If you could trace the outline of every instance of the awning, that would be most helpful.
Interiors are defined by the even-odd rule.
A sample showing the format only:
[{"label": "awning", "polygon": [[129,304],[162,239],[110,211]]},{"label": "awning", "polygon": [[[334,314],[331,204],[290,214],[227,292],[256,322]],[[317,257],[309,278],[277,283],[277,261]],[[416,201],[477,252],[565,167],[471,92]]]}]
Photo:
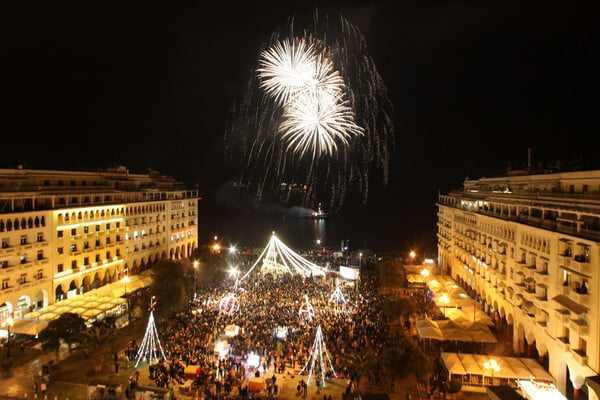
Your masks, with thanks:
[{"label": "awning", "polygon": [[454,374],[457,375],[465,375],[466,372],[457,354],[455,353],[446,353],[442,352],[441,355],[447,370],[450,375]]},{"label": "awning", "polygon": [[11,333],[29,335],[33,336],[37,335],[48,325],[48,321],[36,321],[18,320],[14,320],[14,324],[11,329]]},{"label": "awning", "polygon": [[552,300],[563,306],[576,314],[583,314],[588,311],[587,307],[583,306],[576,302],[570,299],[568,296],[562,294],[552,298]]}]

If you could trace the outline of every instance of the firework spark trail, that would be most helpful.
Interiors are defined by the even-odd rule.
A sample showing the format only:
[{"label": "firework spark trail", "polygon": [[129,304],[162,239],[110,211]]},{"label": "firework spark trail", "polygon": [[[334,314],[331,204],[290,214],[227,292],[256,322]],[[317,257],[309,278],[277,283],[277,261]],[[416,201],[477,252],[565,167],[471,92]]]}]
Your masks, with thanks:
[{"label": "firework spark trail", "polygon": [[[393,132],[393,108],[387,97],[387,90],[373,60],[367,53],[366,41],[358,28],[341,16],[338,24],[329,24],[326,17],[319,19],[318,12],[314,18],[314,29],[299,36],[293,34],[293,29],[286,34],[276,33],[259,52],[258,66],[250,76],[245,98],[240,103],[233,116],[236,122],[231,124],[226,134],[227,154],[240,160],[241,175],[245,177],[248,191],[258,199],[267,195],[276,196],[283,182],[305,184],[307,189],[302,200],[303,206],[316,206],[317,202],[327,203],[331,211],[341,207],[349,193],[360,193],[363,204],[367,201],[370,185],[369,179],[375,176],[384,184],[388,182],[390,155],[394,145]],[[333,87],[342,92],[345,105],[353,110],[350,121],[361,130],[361,134],[352,133],[350,137],[338,135],[332,144],[325,136],[312,136],[310,144],[320,145],[320,150],[315,147],[308,149],[308,137],[303,141],[298,138],[294,143],[300,146],[295,152],[289,146],[293,129],[286,129],[285,120],[290,116],[294,98],[300,98],[297,93],[312,92],[325,93]],[[304,49],[311,48],[308,65],[312,64],[312,73],[320,84],[330,78],[328,85],[310,85],[316,81],[309,79],[303,85],[287,87],[280,85],[278,89],[267,92],[270,76],[262,72],[265,52],[272,51],[278,43],[283,49],[286,42],[296,49],[304,42]],[[312,134],[325,132],[313,129]]]}]

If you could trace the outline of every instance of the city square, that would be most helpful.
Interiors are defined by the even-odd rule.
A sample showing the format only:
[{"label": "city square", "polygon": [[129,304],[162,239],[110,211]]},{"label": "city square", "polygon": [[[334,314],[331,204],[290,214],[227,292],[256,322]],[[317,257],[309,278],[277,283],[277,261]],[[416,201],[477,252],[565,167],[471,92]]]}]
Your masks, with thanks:
[{"label": "city square", "polygon": [[593,142],[597,124],[590,82],[595,73],[591,59],[597,23],[587,5],[497,1],[485,2],[338,1],[156,2],[118,4],[68,1],[57,3],[8,3],[1,5],[8,33],[2,39],[6,55],[3,155],[0,170],[0,398],[20,400],[202,400],[307,399],[313,400],[524,399],[586,400],[600,398],[600,277],[600,160]]}]

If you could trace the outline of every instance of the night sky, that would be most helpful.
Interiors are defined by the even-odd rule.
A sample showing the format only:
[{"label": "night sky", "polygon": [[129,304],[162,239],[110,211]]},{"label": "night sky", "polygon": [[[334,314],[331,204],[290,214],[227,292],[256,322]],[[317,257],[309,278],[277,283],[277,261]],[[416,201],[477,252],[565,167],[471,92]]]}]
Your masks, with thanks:
[{"label": "night sky", "polygon": [[219,205],[222,188],[236,176],[235,164],[224,158],[224,133],[233,103],[241,98],[260,47],[276,29],[284,28],[290,16],[296,17],[296,25],[309,27],[315,7],[334,18],[341,13],[362,30],[378,69],[386,83],[395,108],[396,144],[392,159],[390,183],[385,189],[373,182],[368,205],[364,209],[351,199],[337,217],[346,219],[350,229],[360,230],[366,225],[388,239],[387,247],[416,245],[435,248],[436,195],[460,186],[466,177],[494,176],[526,165],[528,148],[532,148],[533,165],[578,165],[598,169],[598,150],[591,144],[598,133],[596,93],[591,91],[597,74],[597,13],[575,2],[479,1],[419,1],[327,2],[284,2],[278,1],[214,2],[209,6],[204,2],[16,2],[0,6],[4,30],[2,37],[3,61],[2,168],[21,163],[27,168],[87,170],[121,164],[138,173],[150,168],[173,176],[191,185],[197,183],[202,197],[201,214],[213,216],[212,224],[218,224],[218,216],[237,212]]}]

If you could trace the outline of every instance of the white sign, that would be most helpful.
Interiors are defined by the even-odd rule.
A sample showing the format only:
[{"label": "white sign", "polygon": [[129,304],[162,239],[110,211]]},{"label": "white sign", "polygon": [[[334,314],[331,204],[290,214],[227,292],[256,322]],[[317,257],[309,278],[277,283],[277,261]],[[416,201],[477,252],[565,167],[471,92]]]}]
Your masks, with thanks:
[{"label": "white sign", "polygon": [[340,267],[340,272],[339,270],[340,275],[343,279],[352,280],[358,280],[360,276],[360,272],[359,269],[352,268],[341,266]]}]

